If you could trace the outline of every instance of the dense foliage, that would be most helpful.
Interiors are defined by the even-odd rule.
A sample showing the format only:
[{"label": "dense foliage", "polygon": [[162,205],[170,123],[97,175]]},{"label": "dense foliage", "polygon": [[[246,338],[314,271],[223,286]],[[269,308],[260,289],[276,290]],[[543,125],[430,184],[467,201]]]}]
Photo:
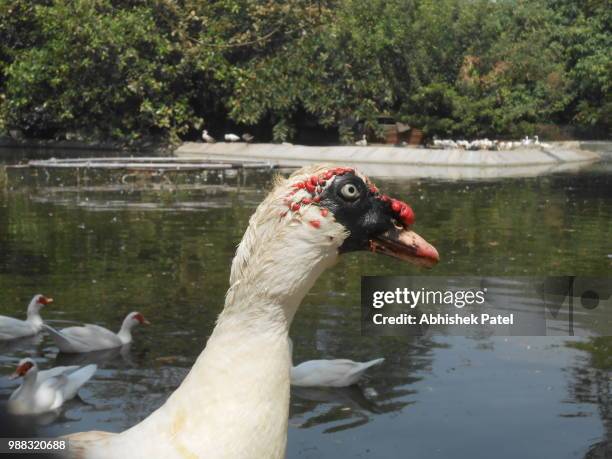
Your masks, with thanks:
[{"label": "dense foliage", "polygon": [[534,134],[547,125],[571,126],[593,135],[608,136],[611,128],[612,12],[606,0],[278,0],[0,0],[0,133],[18,129],[30,137],[138,140],[151,137],[170,141],[194,137],[203,126],[218,134],[227,128],[255,131],[260,139],[288,140],[307,128],[336,130],[344,141],[352,140],[356,122],[375,132],[380,116],[390,116],[424,130],[429,135],[496,136]]}]

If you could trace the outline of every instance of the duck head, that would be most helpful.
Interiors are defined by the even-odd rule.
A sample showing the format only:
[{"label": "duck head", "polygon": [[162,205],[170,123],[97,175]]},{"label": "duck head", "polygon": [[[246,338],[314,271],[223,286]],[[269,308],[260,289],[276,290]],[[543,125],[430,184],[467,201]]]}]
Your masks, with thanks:
[{"label": "duck head", "polygon": [[273,246],[277,246],[284,259],[293,257],[300,258],[300,253],[327,251],[327,258],[335,258],[344,253],[359,251],[369,251],[391,256],[424,267],[431,267],[439,261],[439,255],[435,248],[411,229],[415,221],[414,212],[406,202],[385,195],[366,177],[353,168],[324,166],[315,166],[298,170],[287,179],[280,181],[251,217],[249,226],[239,246],[232,265],[230,285],[244,276],[252,260]]},{"label": "duck head", "polygon": [[238,248],[231,267],[230,282],[223,319],[239,311],[242,318],[252,321],[267,315],[266,311],[275,311],[271,304],[280,305],[284,315],[284,326],[290,324],[301,301],[321,273],[345,253],[363,250],[388,255],[426,267],[432,267],[439,259],[437,250],[411,229],[415,219],[410,206],[379,191],[369,179],[352,167],[312,166],[297,171],[287,179],[279,179],[275,186],[250,218],[249,225]]},{"label": "duck head", "polygon": [[118,333],[117,334],[123,344],[129,344],[132,340],[131,329],[137,325],[150,325],[150,322],[144,318],[144,316],[139,312],[135,311],[130,313],[126,316]]},{"label": "duck head", "polygon": [[27,312],[28,316],[38,315],[41,309],[45,306],[51,304],[54,300],[41,294],[38,294],[33,297],[28,306]]},{"label": "duck head", "polygon": [[144,318],[144,316],[139,312],[135,311],[128,314],[124,320],[123,327],[130,329],[137,325],[150,325],[150,322]]},{"label": "duck head", "polygon": [[19,362],[15,371],[9,378],[12,379],[16,379],[20,377],[26,377],[26,375],[35,374],[37,370],[37,366],[35,362],[30,358],[25,358]]},{"label": "duck head", "polygon": [[368,250],[401,259],[423,267],[431,267],[439,261],[439,255],[435,248],[416,233],[410,229],[416,219],[411,207],[404,202],[390,197],[380,192],[374,184],[351,168],[336,168],[326,172],[321,176],[311,177],[304,185],[307,192],[315,184],[315,190],[312,199],[318,199],[323,215],[328,208],[333,219],[346,229],[346,237],[339,248],[339,253],[363,250]]}]

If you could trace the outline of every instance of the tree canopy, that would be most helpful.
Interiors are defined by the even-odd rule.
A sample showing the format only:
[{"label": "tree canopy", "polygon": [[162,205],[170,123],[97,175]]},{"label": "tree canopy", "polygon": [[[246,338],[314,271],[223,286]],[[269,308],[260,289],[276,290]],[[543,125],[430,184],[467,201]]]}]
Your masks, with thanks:
[{"label": "tree canopy", "polygon": [[611,127],[612,11],[605,0],[287,0],[283,1],[261,0],[0,0],[0,132],[18,128],[31,138],[115,139],[130,142],[151,138],[173,141],[195,137],[203,126],[214,131],[229,128],[256,130],[260,137],[281,141],[290,140],[306,126],[337,130],[341,141],[350,141],[357,121],[375,132],[379,116],[389,116],[424,130],[427,135],[478,136],[513,136],[537,133],[541,125],[569,125],[592,135],[609,136]]}]

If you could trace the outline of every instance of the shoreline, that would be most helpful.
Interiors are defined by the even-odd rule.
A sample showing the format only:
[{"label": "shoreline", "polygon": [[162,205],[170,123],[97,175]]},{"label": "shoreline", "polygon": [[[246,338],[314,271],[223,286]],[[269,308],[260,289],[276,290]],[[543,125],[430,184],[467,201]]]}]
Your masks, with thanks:
[{"label": "shoreline", "polygon": [[59,158],[87,158],[99,151],[101,157],[128,157],[155,156],[203,162],[262,163],[277,167],[298,167],[315,163],[341,164],[356,167],[368,175],[376,177],[403,178],[430,178],[452,180],[491,179],[517,177],[528,177],[567,171],[576,171],[601,160],[607,161],[612,159],[612,142],[600,141],[576,141],[552,142],[550,147],[524,148],[502,151],[476,150],[444,150],[384,145],[354,146],[310,146],[286,144],[245,143],[241,142],[208,144],[200,142],[185,142],[172,151],[159,145],[156,149],[152,144],[148,150],[129,150],[117,144],[100,142],[92,143],[69,141],[37,141],[0,138],[0,159],[3,150],[36,151],[38,157],[53,156]]},{"label": "shoreline", "polygon": [[185,142],[174,151],[174,157],[200,157],[208,159],[219,159],[226,158],[248,160],[256,159],[282,163],[298,163],[302,165],[315,162],[339,162],[383,164],[467,167],[507,167],[592,161],[600,160],[601,156],[593,152],[581,149],[572,143],[555,144],[550,147],[520,148],[505,151],[441,149],[435,149],[408,147],[399,147],[383,145],[359,146],[338,146],[320,147],[288,144],[250,143],[238,142],[232,143],[220,142],[212,144],[193,142]]}]

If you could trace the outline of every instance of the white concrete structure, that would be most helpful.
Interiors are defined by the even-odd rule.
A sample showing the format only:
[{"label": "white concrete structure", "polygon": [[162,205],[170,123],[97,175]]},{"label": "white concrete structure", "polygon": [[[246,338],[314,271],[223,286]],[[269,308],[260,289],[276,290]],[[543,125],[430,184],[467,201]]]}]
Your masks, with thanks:
[{"label": "white concrete structure", "polygon": [[231,144],[209,144],[186,142],[173,152],[176,157],[232,161],[266,161],[276,165],[299,166],[315,163],[332,163],[358,166],[363,172],[372,176],[403,177],[427,177],[453,179],[491,178],[521,176],[531,176],[560,171],[576,169],[599,160],[600,156],[592,152],[559,145],[549,147],[517,149],[508,151],[490,151],[440,150],[405,147],[395,147],[386,145],[361,147],[357,146],[339,146],[321,147],[280,144],[250,144],[239,142]]}]

